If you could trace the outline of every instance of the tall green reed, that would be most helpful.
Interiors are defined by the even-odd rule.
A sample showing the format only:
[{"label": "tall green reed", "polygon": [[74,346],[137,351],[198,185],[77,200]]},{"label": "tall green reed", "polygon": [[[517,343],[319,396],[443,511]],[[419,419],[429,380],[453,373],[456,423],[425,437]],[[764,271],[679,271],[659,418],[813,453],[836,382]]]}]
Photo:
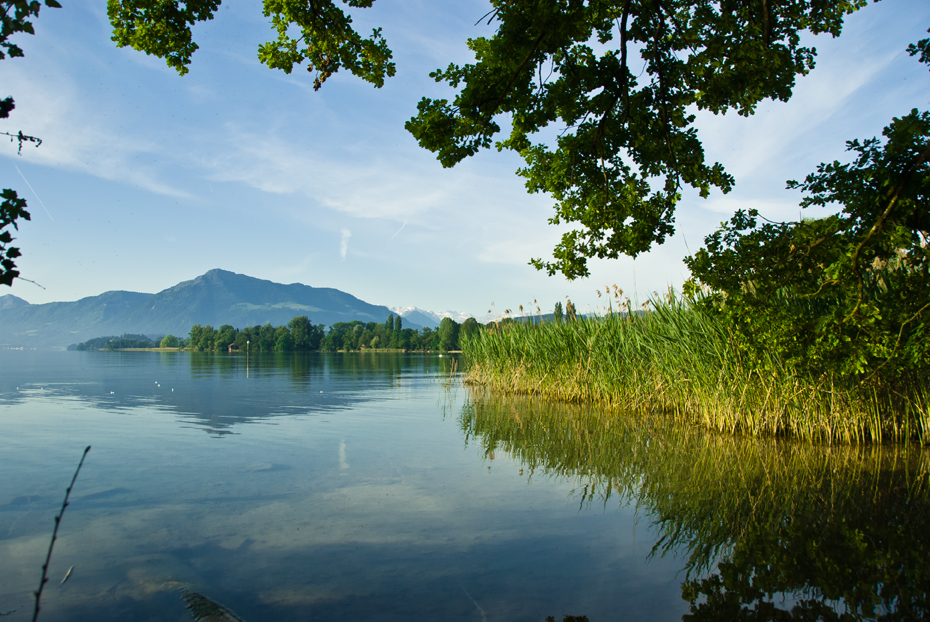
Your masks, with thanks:
[{"label": "tall green reed", "polygon": [[773,350],[747,361],[736,337],[723,318],[670,292],[665,298],[650,299],[647,310],[615,312],[609,306],[606,315],[559,322],[516,322],[499,324],[461,341],[468,382],[507,392],[536,395],[549,400],[596,403],[608,408],[641,413],[664,412],[679,421],[698,424],[717,431],[760,436],[792,436],[812,442],[843,443],[906,441],[930,442],[930,383],[918,380],[905,390],[863,385],[828,375],[805,376],[788,368]]}]

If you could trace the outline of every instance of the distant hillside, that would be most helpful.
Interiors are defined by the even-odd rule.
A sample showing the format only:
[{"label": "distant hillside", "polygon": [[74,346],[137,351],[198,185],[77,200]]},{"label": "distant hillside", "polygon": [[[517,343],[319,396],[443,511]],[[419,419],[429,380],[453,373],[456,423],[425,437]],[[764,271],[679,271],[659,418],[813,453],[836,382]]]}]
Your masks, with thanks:
[{"label": "distant hillside", "polygon": [[5,309],[14,308],[22,306],[27,306],[29,303],[26,301],[13,295],[5,295],[0,297],[0,310]]},{"label": "distant hillside", "polygon": [[[116,335],[126,333],[187,335],[194,324],[219,326],[227,323],[239,328],[270,323],[275,326],[284,325],[295,316],[306,314],[315,325],[357,320],[367,322],[384,322],[392,312],[387,307],[372,305],[337,289],[312,287],[297,283],[285,285],[217,269],[155,294],[115,291],[73,302],[62,302],[33,305],[10,295],[0,298],[0,346],[62,347],[103,335]],[[422,328],[415,321],[404,321],[405,328]]]}]

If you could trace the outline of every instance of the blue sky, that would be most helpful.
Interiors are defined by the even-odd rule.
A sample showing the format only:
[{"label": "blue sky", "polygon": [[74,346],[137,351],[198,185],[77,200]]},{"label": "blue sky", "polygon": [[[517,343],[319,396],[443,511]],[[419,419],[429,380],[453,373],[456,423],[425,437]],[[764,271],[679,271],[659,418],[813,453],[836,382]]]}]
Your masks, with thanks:
[{"label": "blue sky", "polygon": [[540,273],[526,264],[531,257],[547,257],[565,229],[548,225],[552,202],[544,195],[528,195],[514,172],[522,162],[513,154],[488,151],[446,170],[402,128],[422,96],[450,96],[427,76],[433,69],[472,60],[464,41],[492,31],[475,23],[489,8],[480,0],[378,0],[373,8],[353,13],[360,33],[381,25],[397,63],[397,75],[378,90],[347,73],[338,73],[314,93],[311,75],[300,69],[289,75],[266,68],[256,60],[256,47],[273,35],[257,1],[225,2],[213,21],[194,29],[198,49],[189,74],[181,78],[160,59],[112,44],[103,0],[84,1],[41,11],[34,36],[17,36],[27,57],[0,61],[0,96],[13,95],[18,107],[1,128],[41,136],[41,148],[0,146],[0,186],[16,188],[28,201],[32,217],[17,234],[22,274],[45,288],[21,281],[0,290],[36,303],[77,299],[111,290],[158,291],[216,267],[279,282],[338,288],[371,303],[483,314],[539,305],[546,311],[568,295],[581,310],[601,309],[596,290],[613,283],[642,300],[651,292],[679,286],[688,274],[681,260],[737,208],[755,207],[772,219],[797,218],[799,195],[783,189],[786,179],[801,179],[823,161],[844,158],[845,140],[877,136],[891,118],[928,105],[928,71],[904,52],[908,44],[929,35],[930,5],[926,0],[883,0],[848,18],[842,38],[811,37],[818,50],[817,69],[800,80],[790,103],[764,102],[754,117],[700,115],[698,127],[710,161],[720,161],[737,179],[735,191],[703,200],[689,193],[678,208],[678,233],[661,247],[635,260],[593,262],[591,278],[572,282]]}]

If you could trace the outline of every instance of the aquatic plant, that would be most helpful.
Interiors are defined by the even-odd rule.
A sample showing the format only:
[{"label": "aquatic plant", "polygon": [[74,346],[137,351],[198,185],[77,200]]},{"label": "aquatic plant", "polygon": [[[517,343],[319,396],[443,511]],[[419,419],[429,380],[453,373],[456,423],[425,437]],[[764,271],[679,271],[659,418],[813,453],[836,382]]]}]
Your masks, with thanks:
[{"label": "aquatic plant", "polygon": [[186,588],[181,590],[181,595],[189,611],[196,622],[245,622],[227,608],[198,592]]},{"label": "aquatic plant", "polygon": [[920,441],[930,443],[930,380],[915,376],[908,385],[887,386],[875,381],[867,383],[829,373],[814,375],[786,365],[775,350],[761,350],[748,357],[744,345],[722,314],[714,313],[712,307],[668,293],[664,298],[654,297],[635,312],[626,301],[617,312],[611,302],[604,315],[563,322],[509,322],[461,340],[468,383],[506,392],[530,394],[549,400],[595,404],[624,413],[665,413],[680,422],[696,423],[717,431],[758,436],[792,436],[814,442]]},{"label": "aquatic plant", "polygon": [[661,415],[618,417],[599,408],[544,401],[528,396],[507,396],[474,389],[458,420],[469,442],[480,446],[486,457],[505,452],[524,466],[530,477],[559,477],[572,481],[582,506],[616,501],[631,505],[653,525],[656,541],[651,554],[681,556],[685,572],[681,595],[689,604],[694,619],[925,619],[930,612],[927,588],[930,579],[930,450],[913,445],[820,446],[773,438],[739,438],[681,424]]}]

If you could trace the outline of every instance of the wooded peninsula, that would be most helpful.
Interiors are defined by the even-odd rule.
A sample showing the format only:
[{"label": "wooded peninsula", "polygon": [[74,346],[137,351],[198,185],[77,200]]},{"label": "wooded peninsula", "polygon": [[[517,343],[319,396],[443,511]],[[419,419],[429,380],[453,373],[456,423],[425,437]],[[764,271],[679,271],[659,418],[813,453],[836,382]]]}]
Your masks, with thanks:
[{"label": "wooded peninsula", "polygon": [[459,349],[459,338],[476,334],[482,328],[474,318],[468,318],[461,324],[450,318],[443,318],[437,330],[428,327],[418,330],[403,327],[402,316],[391,314],[384,323],[356,321],[335,323],[327,329],[323,324],[312,324],[308,316],[296,316],[285,326],[274,327],[269,323],[238,329],[226,323],[220,327],[193,325],[187,338],[167,335],[157,343],[144,335],[125,334],[121,336],[100,337],[68,347],[72,350],[113,350],[167,348],[180,348],[192,351],[231,352],[356,351],[368,349],[384,349],[408,351],[450,351]]}]

